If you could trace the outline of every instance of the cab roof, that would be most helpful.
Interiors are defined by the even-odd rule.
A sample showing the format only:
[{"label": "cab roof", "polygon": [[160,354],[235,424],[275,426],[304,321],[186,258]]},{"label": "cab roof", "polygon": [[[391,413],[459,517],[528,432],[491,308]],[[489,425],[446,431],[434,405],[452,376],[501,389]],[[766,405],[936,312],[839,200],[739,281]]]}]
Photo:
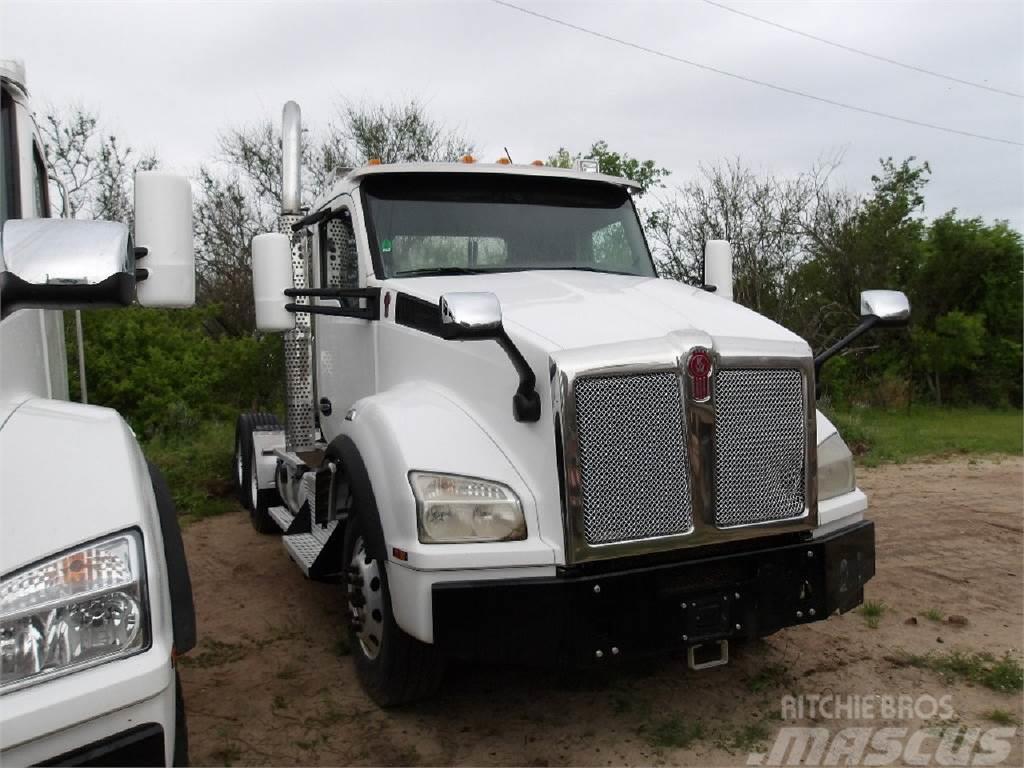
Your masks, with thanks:
[{"label": "cab roof", "polygon": [[621,177],[544,165],[544,166],[470,162],[410,162],[404,163],[366,165],[346,171],[332,187],[314,206],[314,210],[322,208],[339,195],[349,192],[364,179],[371,176],[390,174],[483,174],[568,179],[605,183],[633,190],[643,189],[638,182]]}]

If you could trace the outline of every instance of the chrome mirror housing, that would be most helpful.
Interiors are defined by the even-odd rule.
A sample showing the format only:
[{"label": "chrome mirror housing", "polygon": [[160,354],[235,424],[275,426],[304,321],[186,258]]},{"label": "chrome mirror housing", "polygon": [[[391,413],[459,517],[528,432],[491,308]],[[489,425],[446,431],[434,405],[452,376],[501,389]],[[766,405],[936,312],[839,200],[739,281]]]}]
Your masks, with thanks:
[{"label": "chrome mirror housing", "polygon": [[889,327],[905,325],[910,319],[910,304],[908,298],[903,292],[891,290],[867,290],[860,293],[860,313],[862,317],[877,317],[876,325],[889,326]]},{"label": "chrome mirror housing", "polygon": [[134,299],[136,278],[134,248],[128,228],[123,224],[105,221],[84,221],[61,219],[8,219],[0,234],[0,315],[5,316],[22,307],[57,309],[130,305]]},{"label": "chrome mirror housing", "polygon": [[457,339],[496,337],[502,329],[502,315],[500,303],[496,295],[488,292],[455,292],[442,295],[439,302],[441,317],[441,333],[446,339]]}]

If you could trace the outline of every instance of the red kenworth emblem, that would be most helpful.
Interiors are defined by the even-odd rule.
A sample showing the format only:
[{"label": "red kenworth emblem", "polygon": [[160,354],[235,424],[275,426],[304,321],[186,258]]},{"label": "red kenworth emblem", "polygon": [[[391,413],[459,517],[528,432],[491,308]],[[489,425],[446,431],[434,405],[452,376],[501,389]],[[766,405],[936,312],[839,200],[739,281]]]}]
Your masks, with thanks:
[{"label": "red kenworth emblem", "polygon": [[712,368],[712,362],[710,356],[706,350],[698,348],[691,352],[687,365],[687,369],[691,380],[691,388],[692,398],[696,401],[706,401],[709,397],[709,380]]}]

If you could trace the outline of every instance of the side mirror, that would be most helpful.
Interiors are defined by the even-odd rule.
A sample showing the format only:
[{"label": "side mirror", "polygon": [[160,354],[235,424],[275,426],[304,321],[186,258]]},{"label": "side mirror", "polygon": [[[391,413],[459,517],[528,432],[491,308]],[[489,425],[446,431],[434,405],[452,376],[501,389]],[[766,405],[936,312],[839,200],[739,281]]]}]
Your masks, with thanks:
[{"label": "side mirror", "polygon": [[500,344],[512,363],[519,377],[519,385],[513,397],[513,415],[517,422],[537,422],[540,417],[540,399],[536,389],[536,378],[532,369],[508,335],[503,326],[500,302],[495,294],[487,292],[454,292],[441,295],[439,300],[440,332],[443,338],[451,340],[492,339]]},{"label": "side mirror", "polygon": [[192,200],[191,187],[187,178],[158,172],[138,172],[135,178],[135,237],[140,265],[145,271],[140,273],[137,297],[140,304],[149,307],[187,307],[195,304],[195,271],[192,220]]},{"label": "side mirror", "polygon": [[495,294],[484,292],[461,292],[445,294],[441,297],[439,303],[441,315],[441,332],[443,337],[448,339],[495,338],[502,329],[502,315],[500,303]]},{"label": "side mirror", "polygon": [[704,289],[728,300],[733,300],[733,263],[730,242],[725,240],[710,240],[705,243],[704,266]]},{"label": "side mirror", "polygon": [[293,300],[286,296],[285,291],[294,287],[291,259],[291,246],[288,236],[278,233],[269,233],[255,236],[251,243],[253,286],[257,330],[268,332],[290,331],[295,327],[295,316],[286,307]]},{"label": "side mirror", "polygon": [[908,323],[910,315],[910,304],[905,294],[899,291],[885,290],[867,290],[860,293],[861,322],[851,332],[814,358],[816,380],[822,365],[864,333],[874,327],[901,327]]},{"label": "side mirror", "polygon": [[908,298],[903,292],[890,290],[867,290],[860,293],[860,312],[862,317],[873,317],[877,318],[875,325],[889,327],[899,327],[907,324],[910,316],[910,306]]},{"label": "side mirror", "polygon": [[0,240],[0,315],[5,316],[18,309],[28,307],[63,309],[130,305],[135,297],[136,283],[134,247],[127,226],[116,222],[55,219],[9,219],[4,223]]}]

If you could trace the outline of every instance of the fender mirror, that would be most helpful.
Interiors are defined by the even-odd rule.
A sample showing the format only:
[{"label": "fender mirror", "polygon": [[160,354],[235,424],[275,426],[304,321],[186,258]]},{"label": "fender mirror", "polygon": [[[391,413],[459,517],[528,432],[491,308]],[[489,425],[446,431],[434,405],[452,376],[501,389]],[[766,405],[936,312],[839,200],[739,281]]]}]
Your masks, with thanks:
[{"label": "fender mirror", "polygon": [[136,283],[134,247],[127,226],[116,222],[55,219],[9,219],[4,223],[0,240],[0,315],[5,316],[21,308],[74,309],[130,305],[135,297]]},{"label": "fender mirror", "polygon": [[492,339],[497,341],[508,356],[519,376],[519,385],[513,397],[513,412],[516,422],[537,422],[540,417],[540,399],[536,389],[536,376],[503,327],[500,302],[495,294],[487,292],[454,292],[441,295],[439,305],[441,322],[440,331],[442,337],[451,340]]},{"label": "fender mirror", "polygon": [[279,332],[292,330],[295,326],[295,316],[287,307],[291,300],[284,292],[293,287],[290,240],[286,235],[278,233],[267,233],[254,237],[251,244],[253,285],[256,326],[258,330],[266,332]]},{"label": "fender mirror", "polygon": [[189,307],[195,303],[195,273],[192,219],[192,202],[191,187],[187,178],[158,172],[138,172],[135,178],[135,238],[138,249],[137,256],[144,271],[140,271],[137,297],[140,304],[149,307]]},{"label": "fender mirror", "polygon": [[814,360],[816,381],[824,363],[830,359],[867,331],[875,327],[900,327],[909,323],[910,305],[907,296],[900,291],[884,290],[867,290],[860,293],[860,302],[861,322],[848,334],[824,351],[818,354]]}]

